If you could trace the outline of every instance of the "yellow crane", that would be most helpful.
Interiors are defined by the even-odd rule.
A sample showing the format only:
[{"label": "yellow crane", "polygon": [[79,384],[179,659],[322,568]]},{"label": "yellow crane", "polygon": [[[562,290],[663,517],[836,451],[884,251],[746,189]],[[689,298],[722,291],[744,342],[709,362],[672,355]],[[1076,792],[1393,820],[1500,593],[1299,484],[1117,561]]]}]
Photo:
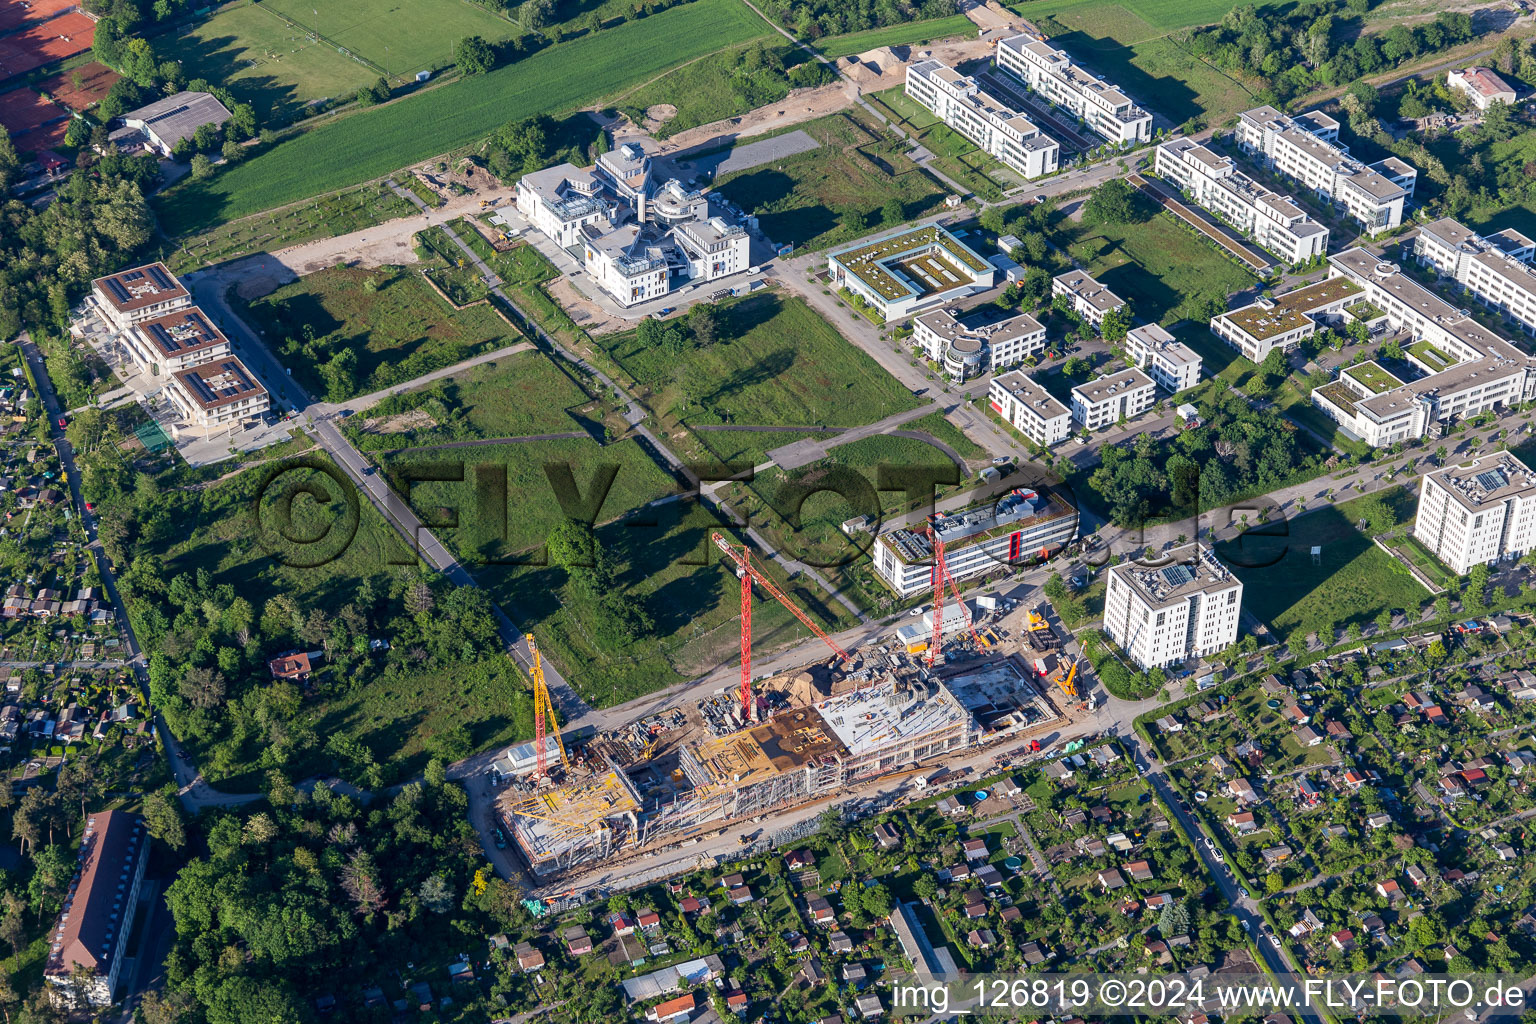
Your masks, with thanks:
[{"label": "yellow crane", "polygon": [[1071,698],[1076,698],[1078,694],[1075,686],[1075,675],[1079,663],[1074,659],[1068,672],[1058,675],[1057,681],[1060,688],[1064,694]]},{"label": "yellow crane", "polygon": [[566,751],[560,738],[559,728],[542,669],[541,658],[534,636],[530,633],[524,636],[530,652],[530,672],[534,692],[535,738],[538,775],[542,778],[548,778],[545,747],[546,717],[552,731],[562,764],[568,772],[570,765]]}]

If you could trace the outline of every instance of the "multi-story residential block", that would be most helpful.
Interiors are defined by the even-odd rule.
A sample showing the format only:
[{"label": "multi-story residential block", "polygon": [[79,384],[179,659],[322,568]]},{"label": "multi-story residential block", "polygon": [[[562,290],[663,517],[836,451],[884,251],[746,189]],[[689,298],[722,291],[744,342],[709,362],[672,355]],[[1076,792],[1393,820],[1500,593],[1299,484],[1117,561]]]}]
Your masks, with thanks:
[{"label": "multi-story residential block", "polygon": [[1077,116],[1095,132],[1114,144],[1127,145],[1150,141],[1152,116],[1118,88],[1074,63],[1065,52],[1051,46],[1038,35],[1026,34],[998,40],[994,58],[997,67],[1011,74],[1045,99]]},{"label": "multi-story residential block", "polygon": [[1052,173],[1058,169],[1060,146],[1055,140],[1045,135],[1032,122],[1000,100],[981,89],[973,78],[961,74],[939,61],[930,59],[908,66],[905,93],[932,111],[942,120],[986,152],[1029,179]]},{"label": "multi-story residential block", "polygon": [[1148,373],[1157,384],[1174,393],[1193,387],[1200,380],[1201,358],[1190,347],[1176,340],[1167,330],[1156,324],[1148,324],[1131,329],[1126,335],[1126,354],[1139,368]]},{"label": "multi-story residential block", "polygon": [[944,545],[945,567],[956,582],[995,571],[1009,571],[1015,566],[1045,557],[1071,542],[1077,534],[1078,511],[1057,495],[1028,488],[1017,488],[1000,497],[990,498],[950,513],[935,513],[923,529],[897,528],[881,534],[874,546],[874,564],[878,575],[899,595],[906,598],[932,588],[933,538],[936,534]]},{"label": "multi-story residential block", "polygon": [[886,321],[896,320],[992,287],[996,268],[939,224],[910,226],[832,251],[828,256],[829,276],[834,287],[845,288],[865,301]]},{"label": "multi-story residential block", "polygon": [[1464,93],[1478,110],[1485,111],[1495,103],[1503,103],[1512,106],[1516,100],[1515,90],[1491,69],[1482,67],[1471,67],[1464,69],[1454,69],[1447,72],[1447,84],[1451,91]]},{"label": "multi-story residential block", "polygon": [[55,1001],[70,1007],[103,1007],[112,1005],[148,859],[149,841],[141,817],[123,810],[101,811],[87,818],[75,877],[68,888],[55,930],[51,933],[49,952],[44,964],[44,978],[51,986]]},{"label": "multi-story residential block", "polygon": [[989,399],[992,409],[1037,445],[1049,446],[1066,439],[1071,431],[1071,414],[1066,406],[1047,392],[1044,388],[1021,372],[1014,371],[993,377],[989,389]]},{"label": "multi-story residential block", "polygon": [[562,248],[582,252],[584,269],[605,292],[625,307],[660,298],[687,282],[709,282],[750,269],[750,239],[745,228],[711,212],[708,197],[673,180],[653,186],[650,158],[633,142],[602,155],[590,171],[563,164],[524,175],[517,184],[517,208],[531,225]]},{"label": "multi-story residential block", "polygon": [[1194,544],[1169,552],[1170,563],[1156,567],[1132,561],[1110,567],[1107,578],[1103,623],[1105,633],[1144,671],[1223,651],[1237,640],[1243,585],[1210,551]]},{"label": "multi-story residential block", "polygon": [[1455,572],[1465,575],[1473,566],[1517,558],[1531,550],[1536,539],[1536,474],[1510,452],[1493,452],[1463,464],[1444,467],[1423,474],[1413,535]]},{"label": "multi-story residential block", "polygon": [[1338,121],[1317,111],[1291,117],[1267,105],[1244,112],[1239,118],[1235,135],[1239,145],[1269,168],[1300,183],[1347,213],[1373,235],[1400,225],[1406,203],[1412,196],[1416,179],[1416,169],[1394,156],[1368,166],[1349,156],[1347,147],[1338,142]]},{"label": "multi-story residential block", "polygon": [[255,376],[234,355],[189,367],[173,373],[171,386],[166,389],[171,401],[186,422],[206,436],[222,429],[231,429],[242,422],[263,415],[269,408],[268,392]]},{"label": "multi-story residential block", "polygon": [[230,342],[197,306],[190,306],[161,316],[140,321],[121,336],[122,344],[132,361],[146,373],[155,374],[176,371],[229,354]]},{"label": "multi-story residential block", "polygon": [[128,332],[137,322],[156,318],[191,305],[191,297],[187,290],[163,263],[155,262],[96,279],[92,283],[92,298],[96,307],[110,324],[120,332]]},{"label": "multi-story residential block", "polygon": [[1126,368],[1074,387],[1072,391],[1071,411],[1073,419],[1085,428],[1092,430],[1110,426],[1124,419],[1129,419],[1146,412],[1156,401],[1156,387],[1152,379],[1137,368]]},{"label": "multi-story residential block", "polygon": [[1499,312],[1527,332],[1536,333],[1536,269],[1529,263],[1536,252],[1536,242],[1511,228],[1483,237],[1447,217],[1421,227],[1414,248],[1419,262],[1435,267],[1440,273],[1453,279],[1486,306]]},{"label": "multi-story residential block", "polygon": [[1215,214],[1260,245],[1289,263],[1299,263],[1326,252],[1329,230],[1312,218],[1291,199],[1269,190],[1237,170],[1232,158],[1215,152],[1205,146],[1188,139],[1174,139],[1157,147],[1153,164],[1157,174],[1178,186],[1196,203]]},{"label": "multi-story residential block", "polygon": [[913,321],[913,343],[931,360],[942,363],[946,374],[956,380],[965,380],[1006,367],[1017,365],[1027,356],[1045,350],[1046,330],[1031,314],[1022,313],[998,322],[976,326],[967,326],[952,309],[945,308],[919,315]]},{"label": "multi-story residential block", "polygon": [[1319,325],[1337,318],[1346,306],[1358,301],[1363,292],[1362,287],[1346,277],[1333,277],[1273,298],[1264,298],[1212,318],[1210,325],[1212,332],[1254,362],[1262,362],[1272,349],[1292,350],[1304,339],[1314,334]]},{"label": "multi-story residential block", "polygon": [[1313,391],[1313,401],[1348,434],[1378,447],[1406,439],[1424,437],[1437,423],[1452,422],[1536,398],[1536,359],[1400,272],[1398,267],[1359,247],[1330,257],[1330,272],[1359,286],[1359,295],[1391,329],[1411,334],[1415,340],[1404,348],[1404,357],[1426,375],[1404,384],[1384,372],[1343,376],[1332,385]]},{"label": "multi-story residential block", "polygon": [[1052,295],[1065,298],[1072,309],[1085,319],[1095,330],[1099,329],[1108,312],[1125,308],[1127,302],[1084,271],[1074,269],[1056,276],[1052,282]]}]

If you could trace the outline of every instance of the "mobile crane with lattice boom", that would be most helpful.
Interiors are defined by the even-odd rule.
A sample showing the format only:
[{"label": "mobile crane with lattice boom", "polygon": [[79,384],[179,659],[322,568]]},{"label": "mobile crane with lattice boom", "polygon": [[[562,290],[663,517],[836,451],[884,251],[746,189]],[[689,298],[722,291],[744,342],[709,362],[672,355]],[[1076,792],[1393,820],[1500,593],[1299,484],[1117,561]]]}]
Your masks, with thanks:
[{"label": "mobile crane with lattice boom", "polygon": [[530,657],[530,673],[534,690],[535,744],[537,763],[537,779],[549,779],[545,741],[547,716],[563,766],[569,772],[570,764],[559,732],[559,728],[542,669],[541,657],[534,636],[530,633],[525,635]]},{"label": "mobile crane with lattice boom", "polygon": [[741,583],[740,602],[740,694],[743,722],[753,721],[750,683],[751,677],[751,611],[752,585],[754,581],[788,610],[844,661],[850,660],[850,655],[819,627],[766,576],[752,563],[747,545],[734,545],[720,533],[710,535],[714,544],[734,562]]}]

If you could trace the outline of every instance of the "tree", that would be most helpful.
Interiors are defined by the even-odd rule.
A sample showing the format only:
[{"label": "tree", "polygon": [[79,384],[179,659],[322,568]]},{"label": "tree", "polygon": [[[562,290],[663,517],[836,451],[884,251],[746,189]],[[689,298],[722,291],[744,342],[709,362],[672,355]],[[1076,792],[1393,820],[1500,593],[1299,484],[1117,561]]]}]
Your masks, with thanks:
[{"label": "tree", "polygon": [[702,302],[695,305],[688,313],[688,326],[694,337],[695,341],[700,348],[708,348],[717,340],[719,324],[718,308],[714,303]]},{"label": "tree", "polygon": [[1100,332],[1104,340],[1111,343],[1118,343],[1124,339],[1131,325],[1131,316],[1127,307],[1122,306],[1106,313],[1101,321]]},{"label": "tree", "polygon": [[1123,224],[1138,222],[1145,219],[1138,192],[1124,179],[1116,178],[1108,180],[1093,191],[1083,208],[1084,219],[1092,224],[1118,223]]},{"label": "tree", "polygon": [[145,796],[142,809],[147,833],[174,851],[180,851],[186,844],[185,828],[177,802],[163,790],[149,793]]},{"label": "tree", "polygon": [[192,177],[196,179],[204,179],[212,175],[214,171],[214,164],[206,154],[198,153],[191,157],[190,168]]},{"label": "tree", "polygon": [[441,874],[433,874],[423,881],[418,890],[418,896],[425,907],[433,913],[442,914],[452,908],[454,901],[454,894],[446,879]]},{"label": "tree", "polygon": [[454,50],[454,62],[461,74],[468,76],[486,73],[495,67],[495,52],[491,45],[482,36],[474,35],[460,39],[456,44]]},{"label": "tree", "polygon": [[550,140],[554,129],[553,121],[544,114],[505,124],[497,132],[496,139],[514,161],[519,162],[524,173],[542,168],[549,159]]},{"label": "tree", "polygon": [[1442,639],[1435,639],[1425,651],[1425,660],[1433,667],[1444,663],[1447,657],[1447,651]]},{"label": "tree", "polygon": [[902,223],[905,219],[905,213],[904,206],[898,198],[892,197],[886,201],[881,210],[881,220],[888,226],[893,226]]},{"label": "tree", "polygon": [[831,842],[835,842],[841,839],[846,832],[846,823],[841,812],[837,808],[829,807],[818,816],[818,833]]}]

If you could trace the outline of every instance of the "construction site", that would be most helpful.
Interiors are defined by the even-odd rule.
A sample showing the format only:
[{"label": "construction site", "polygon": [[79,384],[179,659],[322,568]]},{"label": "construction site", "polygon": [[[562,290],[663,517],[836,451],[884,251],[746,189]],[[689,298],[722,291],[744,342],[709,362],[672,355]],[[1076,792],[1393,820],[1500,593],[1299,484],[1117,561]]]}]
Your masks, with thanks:
[{"label": "construction site", "polygon": [[[996,604],[974,615],[958,595],[917,652],[896,636],[850,655],[803,617],[832,657],[763,680],[750,680],[750,612],[754,588],[801,614],[753,564],[746,550],[717,537],[715,542],[734,560],[743,585],[742,676],[740,687],[728,687],[566,746],[556,729],[544,734],[544,717],[553,720],[535,657],[536,740],[510,749],[494,768],[501,790],[496,804],[500,823],[520,857],[540,883],[553,881],[600,861],[604,866],[666,846],[695,843],[772,812],[840,798],[868,782],[931,769],[935,761],[986,745],[1036,737],[1067,722],[1077,700],[1075,660],[1055,657],[1055,639],[1041,614],[1029,610],[1016,643],[1002,644],[997,632],[1006,609]],[[940,566],[936,572],[936,592],[954,588]]]}]

